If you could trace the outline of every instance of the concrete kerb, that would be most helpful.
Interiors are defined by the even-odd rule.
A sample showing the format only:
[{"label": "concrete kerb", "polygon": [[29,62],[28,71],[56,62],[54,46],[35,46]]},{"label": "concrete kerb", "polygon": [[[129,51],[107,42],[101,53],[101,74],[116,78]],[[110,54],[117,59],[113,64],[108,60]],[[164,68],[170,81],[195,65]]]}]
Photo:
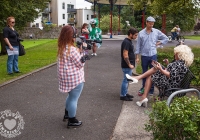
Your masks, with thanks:
[{"label": "concrete kerb", "polygon": [[53,66],[57,64],[57,62],[54,63],[49,65],[48,65],[33,71],[27,74],[25,74],[13,79],[3,83],[4,84],[0,84],[0,88],[11,83],[24,78],[28,76],[41,71]]}]

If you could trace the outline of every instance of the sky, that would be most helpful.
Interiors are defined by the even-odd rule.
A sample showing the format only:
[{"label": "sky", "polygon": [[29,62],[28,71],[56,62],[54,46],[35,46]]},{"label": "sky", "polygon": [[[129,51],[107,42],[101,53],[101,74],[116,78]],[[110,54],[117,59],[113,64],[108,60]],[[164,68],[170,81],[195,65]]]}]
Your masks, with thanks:
[{"label": "sky", "polygon": [[91,9],[91,6],[92,4],[84,0],[77,0],[76,3],[76,9],[84,8],[84,10],[86,6],[88,8],[86,9]]}]

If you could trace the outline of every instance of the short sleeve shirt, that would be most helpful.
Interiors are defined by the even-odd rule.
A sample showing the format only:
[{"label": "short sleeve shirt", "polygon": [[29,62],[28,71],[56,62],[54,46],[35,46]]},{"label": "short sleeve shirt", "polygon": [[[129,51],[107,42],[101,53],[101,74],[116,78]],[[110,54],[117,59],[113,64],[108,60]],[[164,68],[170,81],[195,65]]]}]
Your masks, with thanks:
[{"label": "short sleeve shirt", "polygon": [[17,39],[19,35],[16,31],[11,29],[12,28],[6,27],[3,29],[3,36],[4,38],[8,38],[9,41],[12,46],[18,46],[19,44]]},{"label": "short sleeve shirt", "polygon": [[124,68],[129,68],[129,67],[125,61],[124,59],[123,52],[125,50],[129,51],[128,52],[128,55],[130,63],[134,66],[135,66],[135,59],[134,48],[133,44],[131,40],[127,38],[125,38],[122,43],[121,46],[121,67]]}]

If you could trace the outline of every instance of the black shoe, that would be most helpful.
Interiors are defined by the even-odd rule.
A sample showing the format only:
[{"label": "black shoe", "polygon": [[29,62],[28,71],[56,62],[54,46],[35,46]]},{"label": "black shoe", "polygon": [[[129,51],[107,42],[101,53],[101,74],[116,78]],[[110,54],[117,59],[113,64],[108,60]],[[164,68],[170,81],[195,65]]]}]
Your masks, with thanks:
[{"label": "black shoe", "polygon": [[74,116],[73,118],[69,118],[67,128],[73,128],[78,127],[82,125],[82,122],[77,120]]},{"label": "black shoe", "polygon": [[14,73],[8,73],[8,75],[12,75]]},{"label": "black shoe", "polygon": [[122,96],[124,97],[120,97],[120,100],[127,101],[132,101],[134,100],[126,96]]},{"label": "black shoe", "polygon": [[15,73],[22,73],[20,71],[16,71]]},{"label": "black shoe", "polygon": [[65,114],[63,119],[63,123],[64,122],[68,121],[66,120],[69,119],[68,112],[65,108]]},{"label": "black shoe", "polygon": [[129,98],[133,98],[135,97],[127,93],[126,96]]}]

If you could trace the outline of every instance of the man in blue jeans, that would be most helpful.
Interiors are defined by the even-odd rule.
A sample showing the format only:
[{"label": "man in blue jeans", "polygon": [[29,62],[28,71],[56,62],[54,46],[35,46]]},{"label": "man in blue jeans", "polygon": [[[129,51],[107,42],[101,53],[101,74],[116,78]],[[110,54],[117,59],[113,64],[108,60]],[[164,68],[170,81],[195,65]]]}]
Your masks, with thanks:
[{"label": "man in blue jeans", "polygon": [[127,93],[128,91],[128,83],[127,79],[125,75],[127,74],[132,75],[132,70],[135,66],[135,60],[134,47],[132,41],[132,39],[136,39],[138,34],[138,31],[136,29],[132,28],[130,28],[128,32],[128,37],[124,39],[121,45],[121,66],[123,73],[123,78],[121,86],[120,100],[128,101],[132,101],[133,96]]},{"label": "man in blue jeans", "polygon": [[[139,63],[139,53],[141,56],[141,60],[142,72],[145,73],[148,69],[153,67],[151,64],[152,60],[156,60],[157,62],[157,47],[160,45],[166,44],[168,41],[168,37],[159,30],[154,28],[153,28],[155,20],[154,18],[150,16],[146,20],[146,28],[145,28],[139,32],[137,41],[135,53],[136,55],[136,62]],[[141,96],[143,93],[145,89],[144,89],[146,78],[144,78],[142,82],[142,87],[139,91],[138,95]],[[154,86],[153,84],[150,90],[149,95],[153,95],[154,90]]]}]

